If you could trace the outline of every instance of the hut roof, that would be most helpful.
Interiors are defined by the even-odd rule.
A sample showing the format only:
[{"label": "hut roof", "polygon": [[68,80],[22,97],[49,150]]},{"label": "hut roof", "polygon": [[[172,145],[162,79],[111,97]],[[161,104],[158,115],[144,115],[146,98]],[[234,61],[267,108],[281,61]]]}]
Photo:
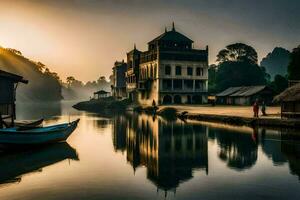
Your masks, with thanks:
[{"label": "hut roof", "polygon": [[236,92],[242,88],[243,87],[231,87],[229,88],[228,88],[222,92],[217,94],[216,96],[221,97],[229,96],[230,95]]},{"label": "hut roof", "polygon": [[272,100],[276,102],[285,101],[300,101],[300,83],[294,85],[293,86],[288,88],[284,91],[278,95],[274,97],[274,100]]},{"label": "hut roof", "polygon": [[96,94],[105,94],[109,93],[109,92],[102,90],[98,91],[93,93]]},{"label": "hut roof", "polygon": [[29,81],[22,78],[24,77],[11,73],[1,70],[0,71],[0,77],[3,78],[11,80],[16,83],[19,82],[21,82],[27,84],[28,82]]},{"label": "hut roof", "polygon": [[268,86],[264,86],[265,85],[261,86],[247,86],[235,87],[231,87],[216,95],[218,97],[223,97],[227,96],[236,97],[246,97],[251,96],[265,89]]},{"label": "hut roof", "polygon": [[267,87],[265,86],[246,86],[248,87],[243,87],[239,90],[229,96],[236,97],[246,97],[251,96],[265,89]]}]

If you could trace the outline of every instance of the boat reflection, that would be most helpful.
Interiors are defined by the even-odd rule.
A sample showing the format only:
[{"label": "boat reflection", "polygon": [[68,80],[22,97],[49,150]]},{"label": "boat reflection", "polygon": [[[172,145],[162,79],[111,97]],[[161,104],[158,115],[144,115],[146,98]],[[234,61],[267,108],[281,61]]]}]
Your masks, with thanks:
[{"label": "boat reflection", "polygon": [[190,180],[193,176],[193,172],[197,169],[209,175],[208,156],[208,141],[216,142],[218,149],[216,156],[230,169],[237,171],[249,170],[257,163],[258,157],[258,149],[261,145],[262,152],[273,161],[274,166],[286,163],[289,164],[291,174],[299,176],[300,172],[300,143],[295,141],[291,141],[290,134],[282,134],[282,130],[275,133],[264,129],[240,128],[228,126],[222,126],[218,125],[214,126],[197,123],[183,123],[179,121],[169,122],[162,119],[146,115],[128,115],[118,116],[114,118],[112,139],[115,151],[126,152],[127,158],[134,171],[139,167],[144,165],[147,169],[147,178],[160,189],[167,191],[171,190],[175,191],[178,186],[183,182]]},{"label": "boat reflection", "polygon": [[39,172],[45,167],[57,163],[66,159],[79,160],[78,154],[75,149],[71,147],[67,142],[63,142],[32,149],[30,149],[20,152],[14,152],[10,153],[4,152],[0,153],[0,185],[4,185],[10,183],[20,182],[23,175],[33,172]]}]

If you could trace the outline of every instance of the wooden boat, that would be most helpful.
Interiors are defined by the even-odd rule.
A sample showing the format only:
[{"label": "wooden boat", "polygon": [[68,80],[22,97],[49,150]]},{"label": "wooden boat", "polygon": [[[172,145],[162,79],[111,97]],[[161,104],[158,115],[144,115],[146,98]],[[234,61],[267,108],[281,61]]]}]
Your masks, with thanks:
[{"label": "wooden boat", "polygon": [[16,127],[12,128],[0,129],[0,144],[3,145],[37,145],[62,141],[68,140],[67,139],[76,128],[79,121],[79,119],[76,120],[72,122],[56,125],[45,127],[36,127],[29,129],[24,130],[20,130]]}]

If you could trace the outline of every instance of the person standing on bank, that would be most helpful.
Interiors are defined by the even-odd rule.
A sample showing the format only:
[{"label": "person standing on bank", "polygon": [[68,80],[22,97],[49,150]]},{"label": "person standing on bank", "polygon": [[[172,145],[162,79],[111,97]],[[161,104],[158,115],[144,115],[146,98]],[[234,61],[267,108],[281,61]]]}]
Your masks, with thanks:
[{"label": "person standing on bank", "polygon": [[254,117],[258,117],[259,108],[258,101],[256,100],[253,106]]},{"label": "person standing on bank", "polygon": [[262,103],[261,111],[263,116],[264,116],[268,115],[266,113],[266,105],[264,101]]}]

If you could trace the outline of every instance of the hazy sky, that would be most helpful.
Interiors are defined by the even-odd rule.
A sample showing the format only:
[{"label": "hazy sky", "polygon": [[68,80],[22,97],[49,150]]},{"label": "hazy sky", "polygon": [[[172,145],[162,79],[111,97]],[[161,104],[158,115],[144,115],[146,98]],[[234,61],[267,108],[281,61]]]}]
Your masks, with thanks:
[{"label": "hazy sky", "polygon": [[0,45],[4,47],[16,48],[26,56],[42,62],[58,73],[63,79],[72,74],[75,78],[85,81],[97,79],[101,74],[108,77],[111,73],[112,66],[115,60],[121,60],[126,58],[126,52],[130,51],[135,42],[139,50],[146,50],[147,42],[161,34],[166,26],[170,29],[173,20],[175,23],[176,29],[194,40],[196,48],[204,48],[209,44],[210,52],[210,63],[215,62],[217,51],[229,44],[235,42],[243,42],[253,46],[258,51],[260,60],[277,45],[290,50],[300,44],[300,0],[183,0],[147,1],[137,0],[24,0],[0,0]]}]

